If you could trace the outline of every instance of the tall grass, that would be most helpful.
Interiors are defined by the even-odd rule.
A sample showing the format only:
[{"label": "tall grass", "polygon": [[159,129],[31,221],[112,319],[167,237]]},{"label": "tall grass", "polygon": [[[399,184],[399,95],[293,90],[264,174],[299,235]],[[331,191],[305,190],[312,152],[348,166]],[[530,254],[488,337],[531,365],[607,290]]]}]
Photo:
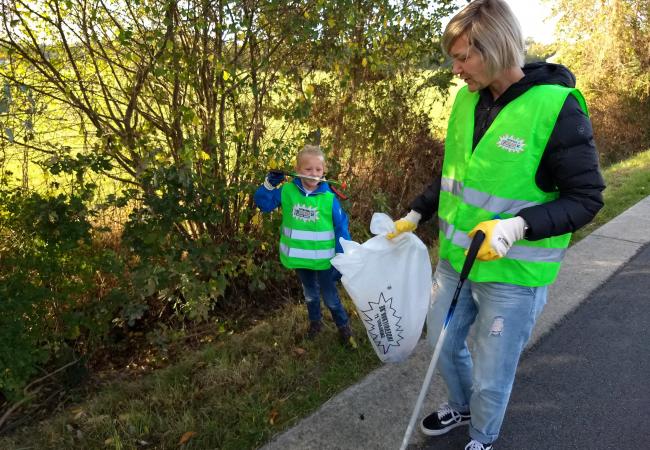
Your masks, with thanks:
[{"label": "tall grass", "polygon": [[[36,426],[0,440],[0,449],[54,449],[81,448],[86,449],[137,448],[147,442],[150,448],[177,448],[182,437],[191,432],[195,433],[183,447],[189,449],[235,449],[256,448],[277,432],[296,422],[337,392],[356,381],[379,364],[368,342],[363,338],[359,351],[350,350],[339,343],[337,331],[333,325],[328,325],[314,341],[304,341],[301,336],[307,325],[304,305],[290,305],[275,316],[244,333],[218,336],[216,341],[198,352],[190,354],[177,364],[134,382],[118,382],[108,385],[95,397]],[[363,333],[360,322],[357,318],[353,324],[357,335]]]}]

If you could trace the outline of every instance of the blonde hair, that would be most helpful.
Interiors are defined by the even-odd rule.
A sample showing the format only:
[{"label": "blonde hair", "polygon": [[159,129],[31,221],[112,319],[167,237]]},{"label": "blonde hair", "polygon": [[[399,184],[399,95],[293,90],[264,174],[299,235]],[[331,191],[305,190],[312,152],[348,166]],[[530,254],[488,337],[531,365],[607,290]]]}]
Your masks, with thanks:
[{"label": "blonde hair", "polygon": [[452,18],[446,27],[442,37],[442,43],[443,51],[449,56],[450,50],[454,43],[462,34],[467,33],[468,42],[481,56],[485,62],[490,75],[514,67],[523,67],[525,58],[525,45],[520,24],[508,4],[502,0],[474,0]]},{"label": "blonde hair", "polygon": [[315,156],[320,158],[323,162],[324,168],[326,164],[325,160],[325,156],[320,147],[321,146],[315,145],[307,144],[297,153],[296,158],[296,166],[297,168],[300,164],[301,159],[305,156]]}]

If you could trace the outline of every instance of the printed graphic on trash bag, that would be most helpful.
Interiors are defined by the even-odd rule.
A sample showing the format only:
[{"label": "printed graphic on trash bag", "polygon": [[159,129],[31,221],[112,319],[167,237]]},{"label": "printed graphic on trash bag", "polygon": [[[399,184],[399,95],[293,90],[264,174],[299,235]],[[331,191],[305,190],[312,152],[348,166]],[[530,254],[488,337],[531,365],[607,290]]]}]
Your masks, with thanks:
[{"label": "printed graphic on trash bag", "polygon": [[[399,346],[404,337],[399,334],[404,331],[400,326],[401,316],[398,315],[396,310],[392,305],[392,298],[386,299],[382,291],[377,302],[368,301],[369,309],[361,311],[365,316],[361,318],[368,324],[366,326],[367,332],[375,347],[381,350],[384,354],[388,353],[391,346]],[[386,290],[393,289],[389,285]]]},{"label": "printed graphic on trash bag", "polygon": [[371,221],[370,230],[375,236],[362,244],[351,241],[340,240],[344,253],[338,254],[331,260],[332,264],[342,275],[342,284],[352,299],[366,329],[367,334],[378,357],[384,362],[400,362],[408,357],[419,340],[427,313],[431,290],[431,265],[426,247],[414,233],[404,233],[392,240],[386,239],[386,234],[394,230],[393,220],[385,214],[375,212]]}]

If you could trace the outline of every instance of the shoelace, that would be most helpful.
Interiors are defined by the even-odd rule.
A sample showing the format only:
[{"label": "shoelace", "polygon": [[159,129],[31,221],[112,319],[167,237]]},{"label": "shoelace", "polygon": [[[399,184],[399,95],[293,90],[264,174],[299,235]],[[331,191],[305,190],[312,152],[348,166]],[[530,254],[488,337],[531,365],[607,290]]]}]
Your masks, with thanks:
[{"label": "shoelace", "polygon": [[464,450],[484,450],[486,447],[481,443],[475,440],[471,440],[469,444],[468,443]]},{"label": "shoelace", "polygon": [[449,414],[451,414],[453,418],[454,417],[459,414],[459,413],[450,407],[447,403],[444,403],[439,406],[438,412],[438,418],[441,419]]}]

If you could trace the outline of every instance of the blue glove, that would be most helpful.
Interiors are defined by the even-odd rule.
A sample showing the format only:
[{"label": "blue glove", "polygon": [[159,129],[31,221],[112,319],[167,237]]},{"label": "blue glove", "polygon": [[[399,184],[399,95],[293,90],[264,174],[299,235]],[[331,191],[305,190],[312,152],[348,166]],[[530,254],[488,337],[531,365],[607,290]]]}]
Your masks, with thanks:
[{"label": "blue glove", "polygon": [[272,170],[267,175],[266,180],[271,186],[275,188],[276,187],[284,181],[286,177],[284,173],[285,172]]}]

